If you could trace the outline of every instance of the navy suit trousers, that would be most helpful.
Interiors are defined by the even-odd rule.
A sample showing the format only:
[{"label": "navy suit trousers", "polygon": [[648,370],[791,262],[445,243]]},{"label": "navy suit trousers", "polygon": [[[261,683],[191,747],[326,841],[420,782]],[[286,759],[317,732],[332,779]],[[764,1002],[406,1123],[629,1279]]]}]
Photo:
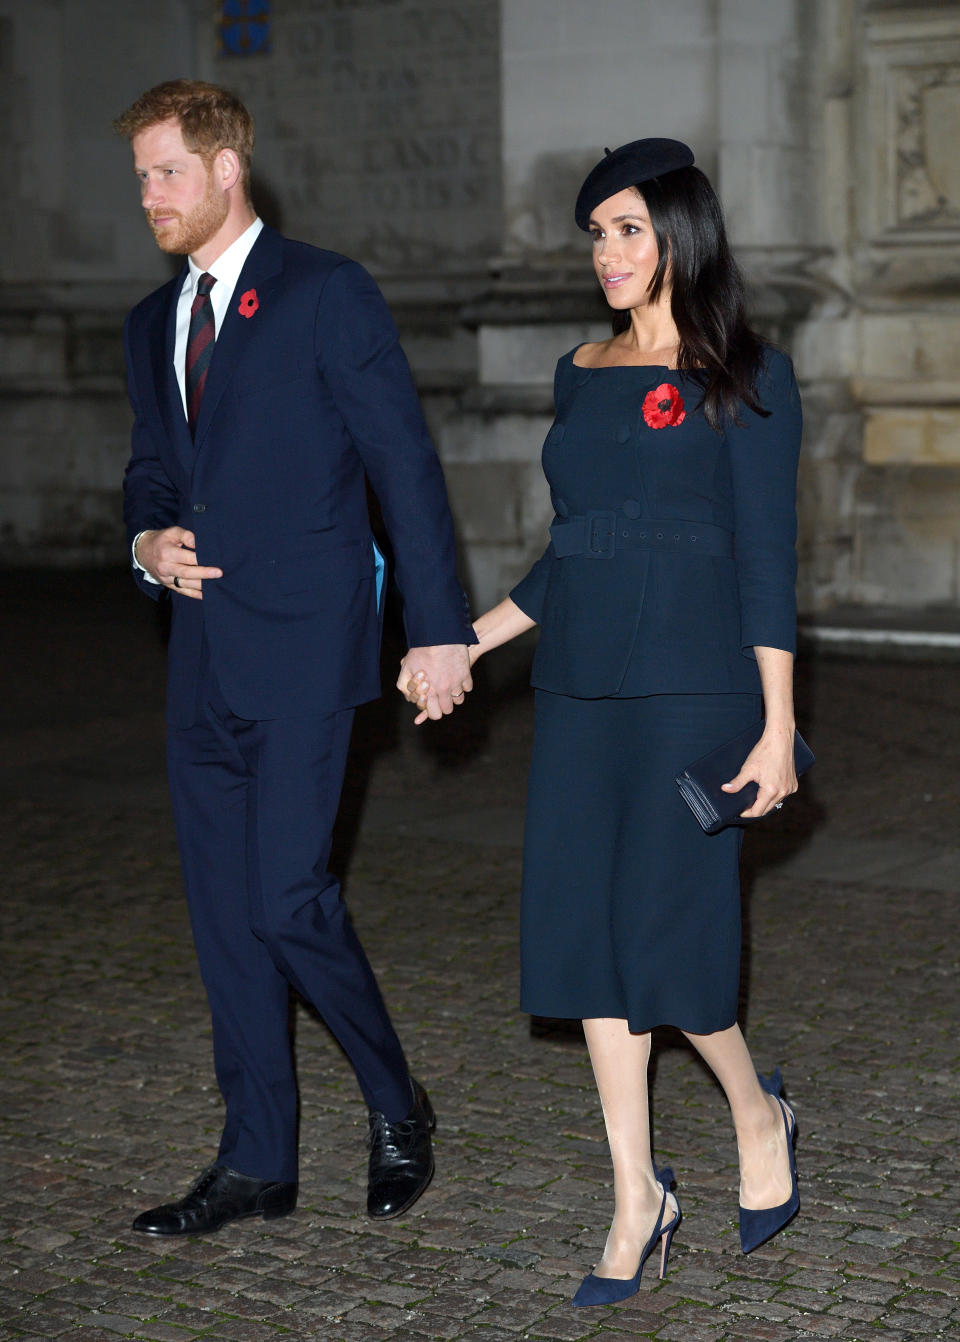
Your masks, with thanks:
[{"label": "navy suit trousers", "polygon": [[315,1007],[348,1055],[367,1104],[397,1121],[410,1110],[411,1090],[406,1062],[369,963],[349,920],[337,881],[327,870],[333,826],[339,802],[354,711],[261,721],[236,718],[223,700],[205,650],[196,717],[192,725],[168,730],[168,762],[176,828],[195,943],[212,1014],[216,1073],[227,1111],[218,1162],[255,1178],[289,1181],[297,1179],[297,1098],[289,1029],[289,986]]}]

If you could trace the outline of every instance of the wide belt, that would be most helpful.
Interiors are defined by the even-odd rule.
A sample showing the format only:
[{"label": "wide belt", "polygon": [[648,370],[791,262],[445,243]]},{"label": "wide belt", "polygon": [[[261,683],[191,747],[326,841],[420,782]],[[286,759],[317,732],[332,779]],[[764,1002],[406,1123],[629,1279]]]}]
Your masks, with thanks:
[{"label": "wide belt", "polygon": [[560,558],[575,556],[600,559],[611,559],[618,551],[647,550],[725,557],[733,555],[733,538],[730,532],[712,524],[674,519],[631,518],[619,511],[590,511],[586,515],[570,517],[549,527],[555,555]]}]

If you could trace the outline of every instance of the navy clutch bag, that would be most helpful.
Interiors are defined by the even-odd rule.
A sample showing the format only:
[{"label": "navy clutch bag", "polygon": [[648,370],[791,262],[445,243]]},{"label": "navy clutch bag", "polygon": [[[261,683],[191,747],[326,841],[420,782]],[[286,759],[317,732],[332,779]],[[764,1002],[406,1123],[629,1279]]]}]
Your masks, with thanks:
[{"label": "navy clutch bag", "polygon": [[[706,833],[712,834],[729,825],[745,825],[751,821],[741,817],[740,812],[750,807],[756,799],[758,788],[752,781],[735,793],[725,793],[720,786],[737,775],[747,756],[760,739],[765,725],[762,719],[751,727],[690,765],[676,780],[682,796]],[[794,746],[795,767],[798,778],[815,763],[815,756],[797,731]]]}]

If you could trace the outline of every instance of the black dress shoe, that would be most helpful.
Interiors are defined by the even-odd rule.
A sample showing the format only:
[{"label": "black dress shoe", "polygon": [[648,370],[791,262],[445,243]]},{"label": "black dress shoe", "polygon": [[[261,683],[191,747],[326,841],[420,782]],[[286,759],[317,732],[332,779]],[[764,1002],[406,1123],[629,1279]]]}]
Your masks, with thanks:
[{"label": "black dress shoe", "polygon": [[285,1216],[294,1210],[297,1198],[297,1184],[290,1182],[271,1182],[248,1177],[221,1165],[213,1165],[203,1172],[182,1200],[145,1211],[134,1220],[133,1229],[139,1232],[161,1236],[204,1234],[216,1231],[231,1220],[259,1215],[268,1220]]},{"label": "black dress shoe", "polygon": [[369,1168],[367,1210],[371,1218],[386,1219],[398,1216],[410,1208],[426,1189],[434,1174],[434,1160],[430,1136],[436,1125],[435,1115],[426,1092],[418,1082],[413,1081],[414,1103],[406,1118],[398,1122],[390,1122],[383,1113],[371,1110],[369,1116]]}]

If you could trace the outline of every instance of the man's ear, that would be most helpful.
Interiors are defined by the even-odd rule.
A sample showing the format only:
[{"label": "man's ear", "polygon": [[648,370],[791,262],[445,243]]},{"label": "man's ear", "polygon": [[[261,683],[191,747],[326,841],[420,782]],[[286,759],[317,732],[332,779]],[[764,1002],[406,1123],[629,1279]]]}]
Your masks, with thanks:
[{"label": "man's ear", "polygon": [[241,177],[241,164],[238,154],[233,149],[226,147],[218,151],[214,164],[214,170],[223,189],[228,190],[239,182]]}]

